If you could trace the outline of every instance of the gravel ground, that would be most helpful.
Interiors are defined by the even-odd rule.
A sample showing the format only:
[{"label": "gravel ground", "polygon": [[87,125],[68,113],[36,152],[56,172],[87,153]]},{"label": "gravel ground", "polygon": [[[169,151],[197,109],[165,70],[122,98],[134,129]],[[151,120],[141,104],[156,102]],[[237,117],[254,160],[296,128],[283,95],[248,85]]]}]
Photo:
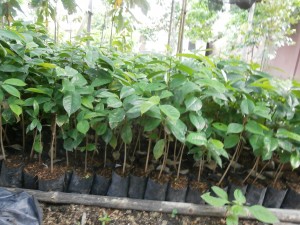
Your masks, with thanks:
[{"label": "gravel ground", "polygon": [[[41,206],[43,210],[43,221],[44,225],[52,225],[56,224],[63,225],[101,225],[101,219],[104,219],[105,215],[107,215],[107,222],[102,224],[105,225],[197,225],[201,224],[214,225],[221,225],[226,223],[224,218],[216,218],[204,217],[188,216],[176,215],[154,212],[150,212],[131,210],[103,209],[103,208],[90,206],[76,205],[56,205],[41,203]],[[245,225],[254,225],[263,224],[253,221],[241,221],[240,224]]]}]

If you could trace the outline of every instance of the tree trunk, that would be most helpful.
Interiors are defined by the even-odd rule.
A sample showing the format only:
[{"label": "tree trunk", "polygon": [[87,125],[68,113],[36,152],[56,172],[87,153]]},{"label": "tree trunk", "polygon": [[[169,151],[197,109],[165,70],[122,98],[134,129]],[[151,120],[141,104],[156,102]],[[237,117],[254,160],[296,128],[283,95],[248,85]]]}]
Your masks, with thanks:
[{"label": "tree trunk", "polygon": [[172,25],[173,21],[174,7],[175,0],[172,0],[171,11],[170,19],[169,24],[168,38],[168,42],[167,45],[169,46],[171,45],[171,41]]},{"label": "tree trunk", "polygon": [[179,29],[178,42],[177,49],[177,53],[182,53],[183,47],[184,28],[185,24],[186,12],[187,4],[187,0],[182,0],[182,5],[181,16]]},{"label": "tree trunk", "polygon": [[[91,27],[92,13],[93,15],[92,10],[92,0],[90,0],[88,10],[88,17],[87,28],[87,32],[89,36],[91,33]],[[90,41],[88,39],[87,43],[88,47],[90,45]]]}]

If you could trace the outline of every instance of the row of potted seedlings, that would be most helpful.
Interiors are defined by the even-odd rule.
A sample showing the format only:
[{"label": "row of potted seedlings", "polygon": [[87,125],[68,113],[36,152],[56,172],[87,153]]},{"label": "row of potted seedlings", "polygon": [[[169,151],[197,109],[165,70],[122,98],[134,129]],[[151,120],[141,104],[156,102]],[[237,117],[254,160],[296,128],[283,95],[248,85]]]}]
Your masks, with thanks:
[{"label": "row of potted seedlings", "polygon": [[[106,194],[117,196],[131,196],[138,193],[147,199],[168,200],[175,197],[174,201],[183,201],[190,198],[188,194],[179,195],[177,191],[181,186],[186,191],[189,180],[186,176],[182,176],[184,163],[195,164],[198,170],[194,180],[190,182],[189,192],[200,188],[204,169],[207,164],[214,164],[222,175],[218,178],[217,185],[223,185],[233,167],[247,151],[254,162],[241,183],[246,184],[253,172],[263,172],[268,161],[274,162],[277,169],[273,179],[277,181],[285,165],[290,164],[294,170],[300,166],[299,128],[297,125],[300,117],[299,108],[300,84],[294,81],[286,81],[275,79],[259,70],[255,64],[250,65],[237,60],[214,60],[200,55],[182,54],[178,56],[144,55],[123,55],[117,52],[105,51],[95,47],[83,48],[79,45],[54,45],[40,27],[16,22],[13,30],[0,30],[1,60],[0,70],[2,74],[0,82],[0,146],[3,159],[1,176],[2,184],[10,186],[22,186],[22,181],[17,179],[16,184],[9,180],[22,175],[23,168],[10,173],[7,168],[16,168],[24,162],[15,155],[6,156],[7,148],[19,149],[26,160],[24,171],[24,187],[38,187],[43,190],[63,190],[63,182],[67,191],[89,193],[92,186],[92,194],[107,188],[102,185],[96,185],[103,179],[94,175],[93,167],[102,167],[100,174],[109,174],[109,164],[119,163],[120,167],[113,172],[111,181]],[[141,182],[132,175],[148,178],[147,185],[141,185],[140,190],[130,190],[135,186],[128,184]],[[166,173],[169,164],[174,168],[170,184],[166,184],[170,177]],[[54,188],[52,181],[55,177],[58,188]],[[57,162],[62,158],[66,159],[64,164]],[[137,169],[141,163],[144,169]],[[123,185],[113,185],[120,181]],[[129,177],[129,171],[135,171]],[[69,186],[64,180],[70,180]],[[80,186],[83,191],[77,191]],[[36,176],[40,179],[36,183]]]}]

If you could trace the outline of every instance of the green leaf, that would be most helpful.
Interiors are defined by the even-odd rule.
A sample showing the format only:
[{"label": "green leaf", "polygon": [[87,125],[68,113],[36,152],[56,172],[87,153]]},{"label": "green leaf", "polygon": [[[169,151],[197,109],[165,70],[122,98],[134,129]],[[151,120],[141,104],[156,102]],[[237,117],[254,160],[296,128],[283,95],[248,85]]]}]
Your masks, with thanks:
[{"label": "green leaf", "polygon": [[12,86],[7,84],[3,84],[2,87],[5,91],[11,95],[16,96],[14,97],[20,98],[20,93],[16,88]]},{"label": "green leaf", "polygon": [[268,107],[259,105],[260,106],[256,106],[254,109],[253,113],[261,117],[271,120],[270,111],[270,109]]},{"label": "green leaf", "polygon": [[241,110],[244,115],[248,115],[252,113],[255,107],[255,106],[254,102],[248,99],[244,99],[241,103]]},{"label": "green leaf", "polygon": [[[202,116],[200,116],[193,112],[192,111],[189,115],[190,122],[194,125],[197,130],[198,131],[204,130],[202,129],[206,126],[206,122]],[[227,126],[226,129],[227,131]]]},{"label": "green leaf", "polygon": [[19,105],[15,104],[9,104],[10,109],[18,116],[20,116],[22,113],[22,109]]},{"label": "green leaf", "polygon": [[240,189],[236,189],[234,192],[235,201],[240,205],[242,205],[246,203],[246,199],[244,195]]},{"label": "green leaf", "polygon": [[76,127],[79,132],[83,134],[86,134],[88,131],[90,127],[89,122],[86,120],[82,120],[78,122]]},{"label": "green leaf", "polygon": [[219,207],[221,207],[225,205],[231,203],[228,200],[224,199],[211,196],[209,192],[204,194],[201,197],[205,202],[212,206]]},{"label": "green leaf", "polygon": [[242,216],[246,216],[247,214],[247,212],[245,206],[241,205],[234,205],[230,207],[229,212],[233,214],[233,215]]},{"label": "green leaf", "polygon": [[125,117],[125,112],[123,108],[120,108],[112,110],[109,114],[109,122],[110,126],[112,129],[118,126],[119,123],[122,122]]},{"label": "green leaf", "polygon": [[155,105],[159,104],[160,100],[159,96],[153,96],[146,101],[141,104],[141,114],[143,114],[147,112],[151,108]]},{"label": "green leaf", "polygon": [[212,189],[217,196],[225,200],[228,200],[228,196],[227,192],[220,188],[216,186],[213,186]]},{"label": "green leaf", "polygon": [[289,131],[285,129],[281,128],[280,127],[277,131],[276,137],[277,136],[279,138],[287,138],[300,142],[300,135],[297,134]]},{"label": "green leaf", "polygon": [[160,119],[150,118],[146,118],[146,121],[145,119],[143,126],[144,124],[143,128],[144,126],[144,131],[147,132],[153,131],[154,129],[160,125],[161,121]]},{"label": "green leaf", "polygon": [[90,143],[86,146],[86,150],[89,151],[94,151],[96,149],[96,145],[92,143]]},{"label": "green leaf", "polygon": [[189,97],[184,101],[186,108],[187,111],[196,111],[196,112],[200,110],[202,107],[202,102],[199,98],[192,96]]},{"label": "green leaf", "polygon": [[182,143],[185,143],[185,137],[187,130],[187,128],[185,124],[179,119],[175,122],[176,121],[171,121],[167,120],[167,126],[171,132],[175,137],[176,139]]},{"label": "green leaf", "polygon": [[246,131],[247,131],[253,134],[264,135],[263,129],[262,126],[258,125],[260,124],[255,121],[251,120],[249,120],[246,125],[245,127]]},{"label": "green leaf", "polygon": [[21,42],[25,41],[24,37],[20,34],[14,31],[8,30],[6,30],[0,29],[0,36],[13,40],[19,41],[23,41]]},{"label": "green leaf", "polygon": [[114,149],[116,148],[117,144],[117,137],[114,135],[113,134],[109,142],[110,146]]},{"label": "green leaf", "polygon": [[59,127],[63,126],[65,123],[68,123],[69,119],[67,115],[58,115],[57,118],[56,122]]},{"label": "green leaf", "polygon": [[14,86],[18,86],[23,87],[21,86],[26,86],[26,83],[23,81],[19,79],[13,78],[11,78],[6,80],[2,83],[5,84],[6,84]]},{"label": "green leaf", "polygon": [[265,223],[269,223],[271,224],[278,223],[279,221],[277,217],[271,212],[266,208],[262,206],[258,205],[255,205],[248,208],[251,214],[258,220]]},{"label": "green leaf", "polygon": [[28,88],[24,90],[36,93],[45,94],[49,96],[51,96],[53,91],[51,90],[53,89],[46,88],[39,87],[35,88]]},{"label": "green leaf", "polygon": [[200,132],[194,133],[196,132],[191,132],[187,137],[187,142],[188,142],[195,145],[200,146],[206,146],[207,144],[207,140],[206,136],[204,132]]},{"label": "green leaf", "polygon": [[0,104],[2,102],[4,98],[4,94],[2,90],[0,88]]},{"label": "green leaf", "polygon": [[107,103],[108,107],[115,108],[120,108],[122,106],[122,102],[117,98],[113,97],[109,97],[107,100]]},{"label": "green leaf", "polygon": [[37,101],[35,99],[33,102],[34,116],[36,116],[37,117],[39,113],[39,105]]},{"label": "green leaf", "polygon": [[131,87],[125,86],[123,86],[120,93],[120,98],[122,99],[127,97],[135,93],[135,89]]},{"label": "green leaf", "polygon": [[238,224],[239,219],[237,215],[232,215],[234,214],[227,216],[226,219],[226,225],[238,225],[239,223]]},{"label": "green leaf", "polygon": [[295,169],[299,167],[300,165],[300,156],[299,151],[295,151],[291,154],[290,158],[290,162],[293,169]]},{"label": "green leaf", "polygon": [[228,126],[227,130],[227,134],[234,133],[240,133],[242,132],[244,128],[242,124],[234,123],[230,123]]},{"label": "green leaf", "polygon": [[87,97],[83,97],[81,101],[81,104],[90,109],[93,109],[93,105],[94,99],[92,96],[85,96]]},{"label": "green leaf", "polygon": [[162,112],[169,118],[174,121],[177,121],[178,120],[180,116],[180,112],[174,107],[170,105],[160,105],[159,107]]},{"label": "green leaf", "polygon": [[216,139],[210,138],[208,142],[208,145],[207,146],[210,151],[214,151],[216,154],[220,156],[221,155],[225,157],[226,158],[228,158],[228,154],[223,148],[223,143],[220,141]]},{"label": "green leaf", "polygon": [[76,92],[73,92],[69,93],[63,97],[63,106],[65,110],[68,114],[69,116],[75,112],[80,108],[81,104],[81,95]]},{"label": "green leaf", "polygon": [[227,132],[228,126],[227,125],[222,123],[216,122],[217,123],[213,123],[212,126],[217,129],[224,132]]},{"label": "green leaf", "polygon": [[167,90],[163,90],[160,96],[159,95],[160,99],[163,99],[168,98],[174,95],[173,94],[173,93]]},{"label": "green leaf", "polygon": [[43,149],[43,146],[41,140],[40,134],[38,135],[36,135],[33,146],[34,150],[38,153],[41,153]]},{"label": "green leaf", "polygon": [[251,135],[251,137],[249,139],[250,144],[254,151],[259,149],[263,148],[263,137],[259,135]]},{"label": "green leaf", "polygon": [[121,131],[121,137],[124,143],[126,144],[130,144],[132,140],[132,130],[129,123],[128,123],[124,126],[123,127]]},{"label": "green leaf", "polygon": [[51,63],[39,63],[38,65],[45,68],[50,69],[56,68],[56,65]]},{"label": "green leaf", "polygon": [[163,155],[165,146],[165,141],[166,140],[162,139],[158,141],[157,141],[153,149],[153,154],[155,159],[157,160]]},{"label": "green leaf", "polygon": [[235,134],[231,134],[227,136],[226,136],[224,140],[224,148],[231,148],[237,145],[240,139],[239,135]]}]

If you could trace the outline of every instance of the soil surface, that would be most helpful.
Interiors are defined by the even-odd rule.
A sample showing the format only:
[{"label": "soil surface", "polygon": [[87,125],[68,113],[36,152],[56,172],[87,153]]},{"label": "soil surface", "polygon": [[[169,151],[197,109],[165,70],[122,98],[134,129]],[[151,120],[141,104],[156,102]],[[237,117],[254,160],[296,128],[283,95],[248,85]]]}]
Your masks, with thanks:
[{"label": "soil surface", "polygon": [[[186,216],[168,214],[156,212],[150,212],[131,210],[103,209],[99,207],[79,205],[56,205],[41,203],[41,206],[43,210],[43,225],[50,225],[58,224],[63,225],[101,225],[101,219],[104,219],[106,214],[107,221],[104,225],[197,225],[201,224],[210,225],[219,225],[226,224],[225,218],[198,217],[194,216]],[[262,223],[249,220],[241,220],[240,225],[262,225]]]}]

